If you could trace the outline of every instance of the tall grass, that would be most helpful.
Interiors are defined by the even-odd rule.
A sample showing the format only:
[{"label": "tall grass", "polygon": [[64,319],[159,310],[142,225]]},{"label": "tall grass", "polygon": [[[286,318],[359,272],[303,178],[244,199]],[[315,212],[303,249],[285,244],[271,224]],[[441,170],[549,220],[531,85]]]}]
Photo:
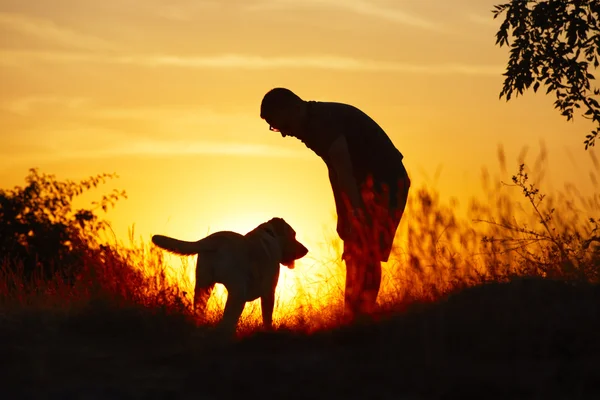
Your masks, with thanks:
[{"label": "tall grass", "polygon": [[[513,175],[492,179],[484,171],[482,184],[486,197],[472,200],[466,217],[461,216],[454,201],[443,202],[438,192],[427,186],[412,187],[402,225],[390,261],[384,264],[379,304],[382,311],[397,311],[416,301],[432,302],[453,291],[491,281],[500,282],[519,276],[533,276],[568,280],[599,281],[600,261],[596,218],[600,209],[600,199],[597,192],[586,198],[571,185],[563,192],[545,193],[542,183],[533,181],[535,174],[524,165],[516,165]],[[132,228],[128,244],[98,245],[87,252],[75,279],[67,281],[57,276],[51,280],[43,279],[43,273],[26,280],[19,272],[19,261],[6,257],[0,261],[0,311],[4,316],[29,310],[46,311],[64,315],[81,312],[99,305],[112,312],[128,309],[174,316],[192,324],[196,323],[192,311],[194,257],[178,258],[170,256],[143,240],[135,241]],[[275,321],[279,326],[304,331],[327,328],[339,324],[343,300],[344,267],[340,260],[341,244],[332,230],[324,233],[324,258],[302,260],[299,267],[291,274],[282,269],[282,278],[278,287]],[[256,301],[246,306],[240,325],[240,332],[250,332],[260,325],[260,303]],[[213,322],[220,318],[226,294],[224,287],[218,287],[209,303],[209,313]],[[590,175],[595,180],[597,170]]]}]

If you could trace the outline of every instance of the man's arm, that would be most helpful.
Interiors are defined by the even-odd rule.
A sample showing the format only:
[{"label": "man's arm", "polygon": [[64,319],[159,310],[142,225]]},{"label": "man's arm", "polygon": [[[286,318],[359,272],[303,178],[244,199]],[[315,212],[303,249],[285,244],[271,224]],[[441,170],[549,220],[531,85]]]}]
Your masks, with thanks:
[{"label": "man's arm", "polygon": [[363,204],[359,188],[353,173],[353,168],[349,151],[346,139],[344,135],[340,135],[332,144],[329,150],[329,157],[337,178],[338,184],[342,191],[348,198],[351,204],[352,211],[355,212],[363,208]]}]

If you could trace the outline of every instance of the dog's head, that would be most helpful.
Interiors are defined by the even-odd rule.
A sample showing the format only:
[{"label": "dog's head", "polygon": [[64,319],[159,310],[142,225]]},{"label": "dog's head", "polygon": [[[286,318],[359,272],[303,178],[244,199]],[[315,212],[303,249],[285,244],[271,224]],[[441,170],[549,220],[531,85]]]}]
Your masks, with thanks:
[{"label": "dog's head", "polygon": [[291,269],[293,269],[295,265],[295,260],[302,258],[308,253],[308,249],[296,239],[296,233],[292,227],[282,218],[273,218],[266,223],[266,227],[279,242],[281,248],[282,256],[280,263]]}]

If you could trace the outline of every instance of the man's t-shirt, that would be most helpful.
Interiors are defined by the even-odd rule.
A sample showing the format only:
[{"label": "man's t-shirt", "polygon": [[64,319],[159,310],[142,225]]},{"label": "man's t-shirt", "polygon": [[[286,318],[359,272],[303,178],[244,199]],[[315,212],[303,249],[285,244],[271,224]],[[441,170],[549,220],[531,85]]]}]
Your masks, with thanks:
[{"label": "man's t-shirt", "polygon": [[[372,119],[356,107],[342,103],[309,101],[308,106],[308,113],[301,141],[323,159],[327,165],[338,217],[337,231],[344,243],[346,255],[346,244],[350,250],[358,239],[359,248],[367,248],[375,252],[381,261],[387,261],[392,247],[394,235],[404,209],[410,181],[402,162],[403,156],[393,144],[382,128]],[[364,189],[368,176],[372,177],[374,191],[383,194],[383,184],[390,190],[382,199],[386,204],[379,203],[384,209],[366,207],[372,219],[369,230],[376,228],[372,233],[361,237],[349,236],[350,217],[344,198],[344,194],[338,184],[334,169],[329,159],[329,151],[334,141],[341,135],[345,136],[355,178],[360,189]],[[380,209],[383,213],[373,211]],[[389,202],[385,202],[386,196]]]},{"label": "man's t-shirt", "polygon": [[322,158],[328,166],[331,174],[332,170],[330,165],[328,152],[333,142],[342,134],[346,137],[347,144],[355,178],[360,186],[366,182],[367,176],[372,175],[375,185],[382,184],[393,186],[405,176],[406,172],[402,163],[403,156],[393,144],[383,129],[372,119],[356,107],[344,103],[308,101],[308,112],[304,134],[300,139],[309,148]]}]

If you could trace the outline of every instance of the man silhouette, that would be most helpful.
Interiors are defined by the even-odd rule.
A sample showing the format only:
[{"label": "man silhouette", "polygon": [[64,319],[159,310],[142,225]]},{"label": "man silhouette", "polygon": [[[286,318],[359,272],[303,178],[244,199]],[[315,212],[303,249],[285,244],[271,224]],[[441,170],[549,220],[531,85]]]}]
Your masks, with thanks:
[{"label": "man silhouette", "polygon": [[296,137],[323,159],[327,166],[335,201],[337,217],[337,232],[344,245],[342,258],[346,265],[346,278],[344,306],[345,317],[350,320],[370,314],[375,307],[381,281],[381,263],[389,259],[393,240],[405,208],[410,184],[410,180],[402,162],[403,156],[396,148],[382,128],[366,114],[354,106],[333,102],[305,101],[287,88],[274,88],[264,95],[261,105],[261,116],[269,125],[269,130],[281,133],[282,137],[291,136]]}]

